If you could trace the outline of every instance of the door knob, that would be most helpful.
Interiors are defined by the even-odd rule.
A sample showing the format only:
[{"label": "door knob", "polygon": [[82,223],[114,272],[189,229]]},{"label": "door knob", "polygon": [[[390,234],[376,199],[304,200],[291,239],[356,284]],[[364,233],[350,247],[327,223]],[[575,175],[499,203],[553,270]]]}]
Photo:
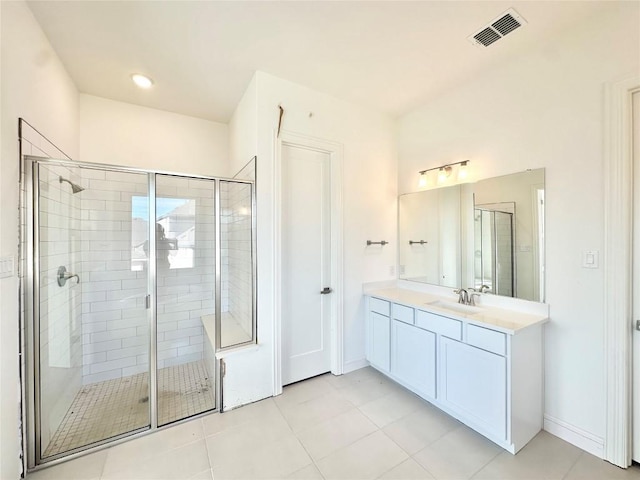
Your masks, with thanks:
[{"label": "door knob", "polygon": [[332,292],[332,289],[330,287],[326,287],[319,293],[322,294],[328,294]]}]

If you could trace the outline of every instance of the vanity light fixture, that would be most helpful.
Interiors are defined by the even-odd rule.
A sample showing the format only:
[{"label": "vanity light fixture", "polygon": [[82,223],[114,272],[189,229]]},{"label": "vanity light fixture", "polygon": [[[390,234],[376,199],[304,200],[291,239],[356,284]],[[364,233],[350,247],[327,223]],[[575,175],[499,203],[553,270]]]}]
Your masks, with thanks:
[{"label": "vanity light fixture", "polygon": [[451,174],[452,169],[451,166],[443,166],[445,167],[440,167],[438,174],[438,183],[442,183],[446,181],[446,180]]},{"label": "vanity light fixture", "polygon": [[131,77],[134,83],[139,87],[145,89],[152,87],[154,83],[152,79],[144,75],[140,74],[133,74]]},{"label": "vanity light fixture", "polygon": [[461,162],[459,167],[458,170],[458,181],[461,181],[466,179],[468,175],[468,171],[467,167],[468,161],[464,161],[462,162]]},{"label": "vanity light fixture", "polygon": [[426,173],[427,172],[420,172],[419,183],[418,181],[418,186],[422,188],[427,186],[428,180]]},{"label": "vanity light fixture", "polygon": [[438,183],[444,183],[451,174],[453,170],[453,166],[459,165],[457,177],[458,181],[466,179],[468,175],[467,166],[470,160],[463,160],[465,161],[456,162],[432,168],[419,171],[420,176],[418,184],[420,188],[426,187],[428,183],[428,172],[438,170],[438,174],[437,179]]}]

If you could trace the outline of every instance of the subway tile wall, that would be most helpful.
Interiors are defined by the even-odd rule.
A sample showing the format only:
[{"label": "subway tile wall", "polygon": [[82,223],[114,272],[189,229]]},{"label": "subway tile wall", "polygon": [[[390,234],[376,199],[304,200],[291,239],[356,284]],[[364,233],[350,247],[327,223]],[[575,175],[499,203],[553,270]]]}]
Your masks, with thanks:
[{"label": "subway tile wall", "polygon": [[145,305],[147,290],[147,278],[146,265],[140,265],[139,271],[132,268],[132,243],[145,244],[148,228],[133,229],[132,199],[137,196],[143,205],[147,198],[147,175],[142,173],[114,172],[83,167],[81,185],[86,189],[79,194],[81,198],[82,234],[81,254],[83,357],[83,385],[148,371],[149,343],[148,311]]},{"label": "subway tile wall", "polygon": [[229,346],[235,342],[250,341],[252,337],[252,299],[253,287],[252,264],[252,199],[251,184],[235,183],[222,181],[220,194],[221,200],[221,249],[222,263],[221,267],[222,281],[222,306],[223,312],[228,312],[228,317],[224,320],[233,322],[239,329],[240,335],[234,335],[233,339],[222,338],[221,342],[222,346]]},{"label": "subway tile wall", "polygon": [[[87,207],[83,211],[85,241],[83,245],[84,267],[89,283],[83,292],[84,384],[140,373],[148,370],[149,346],[148,312],[145,308],[147,281],[148,224],[143,220],[149,212],[139,207],[146,202],[147,178],[145,174],[96,171],[89,172]],[[159,260],[157,269],[158,369],[203,359],[204,346],[202,316],[214,314],[215,269],[213,191],[213,182],[168,176],[157,176],[158,215],[157,223],[162,224],[167,238],[177,241],[176,248],[165,252],[164,262]],[[165,199],[173,199],[168,208],[163,208]],[[135,204],[140,211],[132,214]]]},{"label": "subway tile wall", "polygon": [[79,196],[73,194],[69,184],[60,182],[61,177],[74,182],[78,181],[75,169],[58,166],[40,166],[39,171],[39,209],[40,221],[39,234],[40,238],[39,319],[40,344],[39,359],[41,377],[42,427],[42,438],[45,443],[59,426],[81,384],[82,352],[82,321],[81,286],[73,278],[60,287],[57,281],[58,268],[64,266],[70,272],[79,272],[81,261],[79,253],[81,240],[81,212]]},{"label": "subway tile wall", "polygon": [[157,197],[185,202],[167,214],[158,207],[157,220],[162,226],[168,239],[177,240],[177,249],[169,250],[169,261],[171,268],[159,265],[157,277],[158,299],[158,368],[204,359],[204,343],[214,341],[204,333],[203,320],[215,314],[215,230],[214,181],[165,176],[157,176]]}]

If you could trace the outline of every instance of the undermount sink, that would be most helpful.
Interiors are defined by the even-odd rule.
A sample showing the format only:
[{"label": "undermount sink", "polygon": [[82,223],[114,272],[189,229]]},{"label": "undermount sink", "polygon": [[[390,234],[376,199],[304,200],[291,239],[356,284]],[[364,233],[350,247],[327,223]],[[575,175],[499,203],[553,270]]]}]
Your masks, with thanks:
[{"label": "undermount sink", "polygon": [[449,310],[460,313],[465,314],[474,314],[482,312],[483,310],[482,308],[475,306],[466,305],[447,301],[438,300],[427,304],[428,305]]}]

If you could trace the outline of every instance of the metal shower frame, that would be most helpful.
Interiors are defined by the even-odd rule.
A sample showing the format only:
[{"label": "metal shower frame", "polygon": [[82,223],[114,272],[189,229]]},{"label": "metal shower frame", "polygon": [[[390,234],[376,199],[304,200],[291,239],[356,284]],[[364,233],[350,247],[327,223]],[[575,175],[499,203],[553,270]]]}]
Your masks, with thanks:
[{"label": "metal shower frame", "polygon": [[[250,180],[189,174],[139,168],[26,155],[22,155],[21,164],[23,183],[21,194],[21,219],[24,226],[20,241],[20,256],[23,269],[20,285],[20,298],[25,300],[21,314],[22,343],[24,360],[21,364],[23,439],[24,463],[29,472],[80,456],[208,414],[214,411],[222,411],[222,361],[217,354],[223,351],[257,343],[256,197],[255,181]],[[143,174],[147,174],[149,205],[149,219],[156,219],[156,175],[162,175],[192,179],[210,180],[214,182],[215,243],[215,359],[216,400],[214,409],[158,427],[157,370],[157,283],[155,262],[149,262],[148,273],[148,294],[151,298],[148,316],[150,337],[149,356],[150,425],[83,447],[43,459],[41,450],[40,419],[40,398],[39,329],[40,260],[39,241],[39,176],[37,167],[41,164],[65,166],[98,170]],[[220,188],[221,182],[251,185],[251,246],[252,284],[252,335],[249,341],[222,348],[220,331],[222,287],[221,270]],[[149,221],[149,239],[155,239],[155,221]],[[156,242],[150,242],[149,258],[156,258]]]}]

